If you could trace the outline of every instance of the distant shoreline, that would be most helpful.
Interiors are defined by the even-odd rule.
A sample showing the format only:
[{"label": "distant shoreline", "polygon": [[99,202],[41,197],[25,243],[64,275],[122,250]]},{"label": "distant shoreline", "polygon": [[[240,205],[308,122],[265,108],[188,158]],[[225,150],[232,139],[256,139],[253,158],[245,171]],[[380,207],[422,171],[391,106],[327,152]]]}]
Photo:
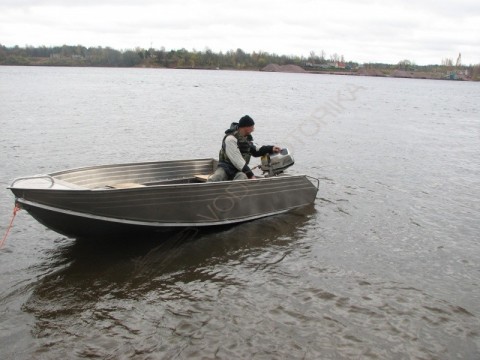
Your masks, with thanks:
[{"label": "distant shoreline", "polygon": [[276,72],[285,72],[319,74],[339,75],[350,76],[388,77],[393,78],[421,79],[436,80],[449,80],[472,81],[463,71],[451,72],[445,74],[445,71],[439,71],[433,72],[409,70],[389,69],[384,69],[368,68],[362,67],[350,70],[337,69],[333,70],[308,70],[296,65],[282,65],[270,64],[259,71]]},{"label": "distant shoreline", "polygon": [[51,47],[6,47],[0,44],[0,65],[15,66],[85,67],[122,68],[147,68],[180,69],[254,71],[299,73],[363,76],[443,80],[480,81],[480,64],[467,66],[461,64],[460,54],[455,66],[452,59],[442,59],[442,65],[416,65],[413,61],[403,60],[395,64],[371,63],[360,64],[353,61],[345,61],[343,56],[334,55],[327,59],[324,53],[319,57],[313,52],[307,57],[292,55],[288,56],[259,52],[247,53],[240,49],[232,50],[226,52],[215,53],[208,49],[204,51],[189,51],[183,48],[175,50],[137,48],[133,50],[125,50],[121,51],[110,48],[75,46],[66,45]]},{"label": "distant shoreline", "polygon": [[0,64],[0,66],[35,67],[61,67],[94,68],[145,69],[187,70],[231,71],[273,72],[280,73],[296,73],[318,75],[362,76],[373,77],[431,80],[466,81],[476,81],[462,74],[452,73],[454,76],[439,72],[412,71],[396,70],[389,70],[367,69],[362,68],[348,71],[334,70],[306,70],[300,67],[303,71],[293,70],[267,70],[255,68],[247,68],[239,69],[224,67],[226,68],[204,67],[169,67],[146,65],[138,65],[130,67],[120,66],[98,66],[74,64],[50,64],[31,63],[27,64]]}]

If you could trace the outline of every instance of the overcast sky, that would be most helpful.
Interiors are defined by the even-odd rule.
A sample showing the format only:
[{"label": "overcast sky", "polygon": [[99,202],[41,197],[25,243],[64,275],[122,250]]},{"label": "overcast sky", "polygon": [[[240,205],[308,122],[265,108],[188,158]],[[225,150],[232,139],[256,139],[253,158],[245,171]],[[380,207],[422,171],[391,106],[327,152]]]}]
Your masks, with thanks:
[{"label": "overcast sky", "polygon": [[0,0],[0,44],[9,47],[17,45],[45,46],[74,45],[111,47],[120,50],[140,48],[203,50],[208,48],[215,52],[241,49],[246,52],[261,51],[283,55],[299,55],[308,56],[312,50],[319,55],[324,51],[328,58],[333,54],[343,55],[347,61],[397,63],[402,60],[409,60],[419,65],[438,64],[446,57],[456,61],[458,54],[462,53],[462,64],[480,64],[480,0],[388,0],[384,1],[368,0],[297,0],[293,1],[267,0],[20,0]]}]

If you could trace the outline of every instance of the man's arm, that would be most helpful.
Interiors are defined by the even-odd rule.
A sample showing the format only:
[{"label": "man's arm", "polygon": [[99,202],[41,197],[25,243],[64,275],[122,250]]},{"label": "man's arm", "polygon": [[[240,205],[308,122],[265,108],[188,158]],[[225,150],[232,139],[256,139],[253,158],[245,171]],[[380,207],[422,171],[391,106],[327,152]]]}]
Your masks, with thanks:
[{"label": "man's arm", "polygon": [[251,151],[252,156],[257,157],[263,156],[263,155],[276,153],[280,152],[281,149],[279,147],[275,146],[263,146],[258,149],[252,144],[250,153]]}]

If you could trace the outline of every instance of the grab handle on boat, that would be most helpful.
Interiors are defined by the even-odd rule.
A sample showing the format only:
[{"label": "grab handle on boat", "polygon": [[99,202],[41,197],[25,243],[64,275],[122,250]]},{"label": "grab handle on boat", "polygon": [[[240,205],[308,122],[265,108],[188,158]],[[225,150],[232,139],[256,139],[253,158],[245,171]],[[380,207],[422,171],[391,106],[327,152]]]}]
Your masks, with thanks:
[{"label": "grab handle on boat", "polygon": [[50,186],[47,188],[52,188],[54,185],[55,184],[54,179],[52,176],[48,175],[34,175],[36,176],[22,177],[21,177],[14,179],[10,186],[12,188],[15,186],[13,185],[19,181],[25,180],[36,179],[46,178],[50,180],[51,182]]}]

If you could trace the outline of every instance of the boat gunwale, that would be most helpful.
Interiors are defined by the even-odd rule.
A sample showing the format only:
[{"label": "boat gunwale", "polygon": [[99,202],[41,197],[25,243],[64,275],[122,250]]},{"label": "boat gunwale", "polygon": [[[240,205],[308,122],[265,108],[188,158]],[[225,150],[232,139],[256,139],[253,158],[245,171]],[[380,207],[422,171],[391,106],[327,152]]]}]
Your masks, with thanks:
[{"label": "boat gunwale", "polygon": [[[12,191],[17,190],[59,192],[86,193],[90,193],[109,192],[107,193],[146,192],[158,189],[191,188],[200,187],[210,187],[229,188],[233,184],[238,184],[238,186],[242,186],[242,184],[251,184],[274,181],[280,181],[288,179],[297,179],[304,178],[318,190],[318,186],[309,180],[310,176],[303,174],[285,174],[280,176],[257,178],[253,180],[248,179],[244,180],[232,180],[213,182],[200,182],[184,183],[174,184],[176,183],[150,185],[128,188],[107,188],[103,187],[95,188],[53,188],[55,187],[45,188],[19,187],[8,187],[6,188]],[[176,180],[188,179],[192,179],[192,177],[185,178],[179,178]],[[74,183],[69,183],[74,185]]]},{"label": "boat gunwale", "polygon": [[[84,193],[87,192],[136,192],[140,191],[143,192],[155,189],[185,187],[223,187],[227,188],[233,184],[252,184],[255,182],[276,181],[280,181],[288,179],[295,179],[306,178],[318,191],[318,184],[316,185],[309,179],[315,179],[318,183],[318,179],[305,174],[282,174],[277,176],[265,177],[258,177],[254,179],[220,181],[216,182],[195,182],[177,183],[155,184],[129,188],[108,188],[104,187],[90,188],[86,187],[76,188],[77,184],[60,179],[55,178],[54,173],[50,173],[43,177],[51,177],[52,181],[60,181],[64,185],[71,184],[73,188],[56,188],[52,186],[43,188],[14,186],[8,186],[7,189],[12,190],[29,190],[33,191],[38,190],[43,191],[66,192]],[[194,175],[187,177],[167,179],[163,181],[179,181],[191,179],[195,179]],[[17,178],[11,183],[14,184],[17,180],[23,178]],[[31,179],[36,179],[33,175]]]},{"label": "boat gunwale", "polygon": [[54,176],[65,175],[67,174],[92,170],[102,169],[106,169],[118,167],[132,167],[136,166],[140,167],[145,165],[160,164],[167,164],[189,162],[212,161],[217,161],[213,158],[201,158],[197,159],[190,159],[176,160],[158,161],[136,162],[121,163],[111,164],[103,164],[96,165],[71,168],[63,170],[55,171],[47,175]]}]

